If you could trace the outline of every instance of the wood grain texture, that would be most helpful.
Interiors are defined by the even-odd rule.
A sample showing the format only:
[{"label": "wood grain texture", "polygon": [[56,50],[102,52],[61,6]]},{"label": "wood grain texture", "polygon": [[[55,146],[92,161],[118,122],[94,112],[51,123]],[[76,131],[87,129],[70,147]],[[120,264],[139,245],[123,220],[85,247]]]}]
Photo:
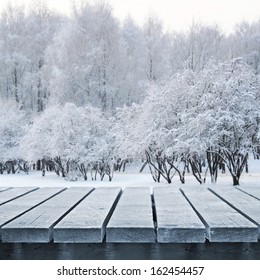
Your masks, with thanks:
[{"label": "wood grain texture", "polygon": [[75,205],[89,194],[89,192],[93,190],[93,188],[88,188],[69,188],[28,212],[8,224],[2,228],[2,242],[16,243],[20,242],[21,243],[25,242],[30,243],[46,243],[51,241],[53,237],[53,228],[56,223],[72,209]]},{"label": "wood grain texture", "polygon": [[258,238],[258,227],[243,216],[211,192],[209,190],[200,188],[198,190],[194,189],[192,190],[188,188],[182,188],[182,190],[189,201],[205,224],[207,229],[206,234],[207,238],[212,242],[257,242]]},{"label": "wood grain texture", "polygon": [[155,232],[153,218],[152,203],[150,189],[145,187],[134,188],[130,187],[125,189],[111,218],[108,224],[107,229],[106,241],[116,243],[151,243],[155,242]]},{"label": "wood grain texture", "polygon": [[[15,242],[42,243],[52,241],[52,234],[56,243],[103,243],[105,235],[107,243],[152,243],[156,242],[163,243],[197,243],[204,242],[206,236],[212,242],[257,242],[259,235],[260,213],[259,207],[260,200],[255,198],[257,191],[247,194],[237,188],[229,187],[217,187],[213,186],[210,190],[205,186],[191,187],[184,186],[181,191],[173,187],[156,187],[152,196],[150,187],[126,188],[121,196],[121,188],[98,188],[89,194],[90,188],[43,188],[39,189],[29,188],[13,188],[0,192],[3,203],[0,207],[0,238],[5,242]],[[251,192],[251,187],[246,190]]]},{"label": "wood grain texture", "polygon": [[240,213],[258,226],[260,233],[260,200],[259,200],[252,196],[243,192],[242,192],[235,188],[231,187],[222,188],[220,187],[210,188],[211,191],[222,199],[228,204]]},{"label": "wood grain texture", "polygon": [[121,188],[97,188],[88,196],[76,207],[54,227],[54,242],[67,243],[100,243],[103,241],[106,231],[106,226],[121,193]]},{"label": "wood grain texture", "polygon": [[180,190],[172,187],[159,187],[154,189],[154,197],[157,221],[157,241],[161,243],[204,243],[205,241],[206,228],[205,227],[197,215],[183,195]]},{"label": "wood grain texture", "polygon": [[[41,189],[38,189],[25,195],[18,198],[5,204],[0,206],[0,228],[9,222],[25,213],[51,197],[65,189],[62,188],[45,188]],[[0,233],[0,239],[1,237],[1,231]]]},{"label": "wood grain texture", "polygon": [[0,195],[0,205],[2,205],[8,202],[18,198],[24,195],[37,189],[37,187],[24,187],[20,188],[21,187],[17,188],[11,188],[10,190],[1,192]]}]

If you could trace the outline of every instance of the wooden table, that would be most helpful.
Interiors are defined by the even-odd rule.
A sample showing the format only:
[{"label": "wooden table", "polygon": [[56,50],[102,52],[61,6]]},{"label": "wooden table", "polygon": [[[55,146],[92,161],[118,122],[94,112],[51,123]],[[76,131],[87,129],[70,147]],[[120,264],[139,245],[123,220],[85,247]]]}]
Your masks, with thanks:
[{"label": "wooden table", "polygon": [[152,190],[148,187],[132,188],[123,189],[110,187],[98,188],[81,187],[77,188],[39,188],[35,187],[17,188],[0,188],[0,236],[1,244],[8,243],[74,243],[135,243],[168,244],[193,243],[216,242],[223,243],[246,242],[257,243],[259,239],[260,227],[260,191],[255,188],[213,187],[209,188],[196,186],[179,189],[173,186],[167,187],[157,187]]}]

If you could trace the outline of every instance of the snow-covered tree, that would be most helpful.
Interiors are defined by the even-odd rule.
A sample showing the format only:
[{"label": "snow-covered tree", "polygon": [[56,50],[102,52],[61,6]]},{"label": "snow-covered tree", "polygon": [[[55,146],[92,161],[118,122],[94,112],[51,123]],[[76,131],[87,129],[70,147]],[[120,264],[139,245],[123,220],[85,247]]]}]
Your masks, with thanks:
[{"label": "snow-covered tree", "polygon": [[45,63],[44,53],[51,40],[59,22],[59,17],[55,15],[43,5],[38,5],[36,9],[32,10],[28,13],[25,12],[25,7],[21,6],[13,6],[9,5],[4,11],[0,20],[0,76],[0,95],[7,97],[14,100],[25,110],[38,111],[42,111],[46,105],[48,95],[47,91],[47,82],[43,74]]},{"label": "snow-covered tree", "polygon": [[230,50],[231,58],[238,57],[242,57],[244,61],[248,64],[253,68],[256,75],[260,75],[260,20],[251,24],[244,22],[241,23],[236,26],[234,34],[230,35],[228,39],[228,43]]},{"label": "snow-covered tree", "polygon": [[74,8],[74,15],[73,20],[69,21],[55,39],[53,44],[48,51],[48,56],[49,64],[52,68],[51,87],[51,94],[61,102],[64,103],[69,101],[81,106],[88,103],[101,108],[105,111],[113,109],[116,104],[116,99],[118,94],[118,84],[121,78],[120,59],[120,55],[121,49],[118,23],[112,14],[111,8],[107,4],[101,3],[92,5],[84,3],[78,8]]},{"label": "snow-covered tree", "polygon": [[247,65],[239,58],[234,61],[207,66],[204,70],[197,74],[189,70],[176,75],[160,84],[153,84],[147,92],[147,96],[142,104],[123,108],[117,113],[116,131],[122,132],[116,135],[118,150],[120,155],[129,156],[146,156],[154,181],[160,181],[161,176],[170,183],[176,171],[184,184],[185,171],[189,166],[196,179],[202,184],[205,180],[202,174],[202,163],[207,160],[212,182],[216,181],[220,162],[224,162],[232,175],[234,185],[238,183],[244,167],[247,162],[248,154],[256,144],[257,134],[259,130],[259,82],[251,67]]},{"label": "snow-covered tree", "polygon": [[185,156],[183,152],[179,153],[174,149],[175,144],[174,142],[177,136],[180,123],[179,116],[181,110],[181,106],[186,102],[181,99],[186,98],[186,94],[188,86],[185,78],[179,76],[172,79],[166,86],[162,85],[153,84],[147,93],[147,97],[142,104],[124,108],[120,110],[117,115],[116,130],[120,132],[116,136],[120,156],[127,157],[145,157],[154,180],[159,182],[162,177],[170,183],[174,174],[178,172],[182,181],[184,180],[183,175],[183,166],[185,166]]},{"label": "snow-covered tree", "polygon": [[148,79],[145,70],[144,72],[146,61],[143,50],[145,49],[145,39],[143,35],[143,30],[138,26],[134,22],[129,16],[124,23],[122,29],[122,40],[121,38],[123,55],[122,59],[125,63],[122,63],[122,78],[119,85],[119,93],[118,98],[120,98],[120,102],[118,104],[125,104],[130,107],[133,103],[139,103],[144,97],[144,93],[146,85]]},{"label": "snow-covered tree", "polygon": [[[113,155],[112,141],[109,137],[109,122],[103,116],[100,110],[91,106],[81,107],[77,107],[71,103],[67,103],[64,105],[56,105],[48,108],[37,118],[31,126],[27,134],[21,142],[21,148],[24,158],[30,161],[36,161],[40,159],[52,160],[55,166],[56,171],[71,180],[77,180],[77,170],[81,173],[85,180],[87,180],[87,174],[94,165],[95,165],[103,170],[98,169],[103,180],[105,174],[108,173],[107,167],[110,166]],[[111,168],[110,177],[113,170]]]},{"label": "snow-covered tree", "polygon": [[221,64],[205,73],[205,81],[202,86],[207,88],[202,100],[202,105],[204,102],[204,113],[202,117],[205,119],[207,134],[209,152],[212,153],[212,146],[215,150],[215,154],[223,159],[232,176],[234,185],[239,184],[239,179],[247,162],[249,152],[251,152],[256,144],[253,140],[256,134],[259,129],[259,125],[257,121],[259,117],[259,100],[257,97],[259,90],[259,83],[257,78],[254,73],[253,69],[245,64],[241,59],[236,59],[231,62]]},{"label": "snow-covered tree", "polygon": [[2,175],[5,170],[9,173],[14,173],[18,170],[28,171],[26,164],[22,160],[19,147],[20,141],[27,131],[25,127],[27,119],[24,113],[20,111],[15,101],[9,101],[5,99],[0,99],[0,172]]},{"label": "snow-covered tree", "polygon": [[209,63],[222,61],[226,59],[227,51],[225,48],[225,38],[217,26],[206,26],[199,23],[193,22],[189,29],[187,33],[179,33],[175,32],[171,34],[171,40],[170,55],[169,60],[172,73],[174,74],[183,70],[189,69],[195,72],[200,72]]},{"label": "snow-covered tree", "polygon": [[149,16],[145,25],[144,26],[144,35],[145,43],[143,53],[145,60],[144,70],[147,77],[149,81],[155,81],[160,79],[168,75],[169,70],[168,65],[168,44],[167,46],[168,41],[166,36],[163,31],[163,25],[161,21],[157,18],[153,16]]}]

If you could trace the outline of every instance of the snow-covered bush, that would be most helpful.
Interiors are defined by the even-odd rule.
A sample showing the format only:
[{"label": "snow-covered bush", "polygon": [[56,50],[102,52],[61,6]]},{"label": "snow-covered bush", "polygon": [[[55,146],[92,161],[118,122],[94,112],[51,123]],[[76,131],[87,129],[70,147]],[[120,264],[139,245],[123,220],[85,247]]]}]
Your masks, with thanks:
[{"label": "snow-covered bush", "polygon": [[[91,106],[81,107],[77,107],[71,103],[66,103],[64,106],[60,105],[51,106],[42,113],[34,122],[31,126],[27,134],[21,142],[21,147],[24,157],[30,161],[35,161],[43,158],[52,160],[58,173],[70,180],[76,180],[80,171],[84,179],[87,180],[87,173],[98,163],[99,168],[102,164],[106,166],[109,164],[110,152],[110,139],[108,139],[109,123],[104,117],[100,110]],[[112,170],[108,173],[107,169],[100,175],[104,177],[104,172],[111,176]]]},{"label": "snow-covered bush", "polygon": [[207,168],[210,172],[212,182],[216,182],[220,162],[225,164],[232,176],[234,185],[239,184],[239,178],[247,162],[248,154],[258,143],[256,139],[259,128],[259,83],[257,78],[250,67],[240,59],[229,62],[216,65],[211,64],[198,74],[190,71],[175,75],[171,79],[160,84],[152,84],[147,92],[147,96],[142,104],[123,108],[118,111],[115,132],[116,141],[119,155],[126,157],[146,156],[154,181],[159,182],[162,176],[167,182],[171,183],[173,175],[177,172],[183,184],[185,181],[185,172],[188,166],[199,183],[205,182],[202,173],[202,166],[207,161]]},{"label": "snow-covered bush", "polygon": [[218,165],[221,161],[225,163],[229,171],[232,176],[234,185],[239,184],[239,179],[247,162],[248,155],[258,145],[256,140],[256,134],[259,129],[259,125],[258,121],[260,101],[258,97],[259,87],[259,82],[252,69],[241,60],[241,59],[237,59],[230,62],[208,67],[202,73],[194,89],[198,93],[203,93],[200,98],[200,103],[197,110],[197,114],[194,120],[189,120],[189,127],[193,126],[197,127],[197,131],[194,135],[198,140],[206,146],[208,163],[210,170],[212,181],[216,180]]}]

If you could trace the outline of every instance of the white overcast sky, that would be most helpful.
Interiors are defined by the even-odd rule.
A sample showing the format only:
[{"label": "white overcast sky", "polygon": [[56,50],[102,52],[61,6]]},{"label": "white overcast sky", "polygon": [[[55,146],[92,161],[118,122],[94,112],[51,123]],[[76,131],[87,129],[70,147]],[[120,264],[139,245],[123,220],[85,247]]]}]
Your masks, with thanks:
[{"label": "white overcast sky", "polygon": [[[193,20],[204,23],[217,24],[221,27],[224,32],[231,32],[235,24],[243,20],[250,22],[260,19],[260,0],[107,0],[112,6],[114,11],[114,15],[121,20],[125,18],[129,15],[139,24],[141,25],[149,14],[157,15],[164,23],[164,25],[167,30],[184,30],[191,24]],[[45,0],[48,4],[49,7],[66,14],[70,14],[72,0]],[[0,0],[0,11],[3,10],[8,2],[25,3],[29,3],[33,0]]]}]

